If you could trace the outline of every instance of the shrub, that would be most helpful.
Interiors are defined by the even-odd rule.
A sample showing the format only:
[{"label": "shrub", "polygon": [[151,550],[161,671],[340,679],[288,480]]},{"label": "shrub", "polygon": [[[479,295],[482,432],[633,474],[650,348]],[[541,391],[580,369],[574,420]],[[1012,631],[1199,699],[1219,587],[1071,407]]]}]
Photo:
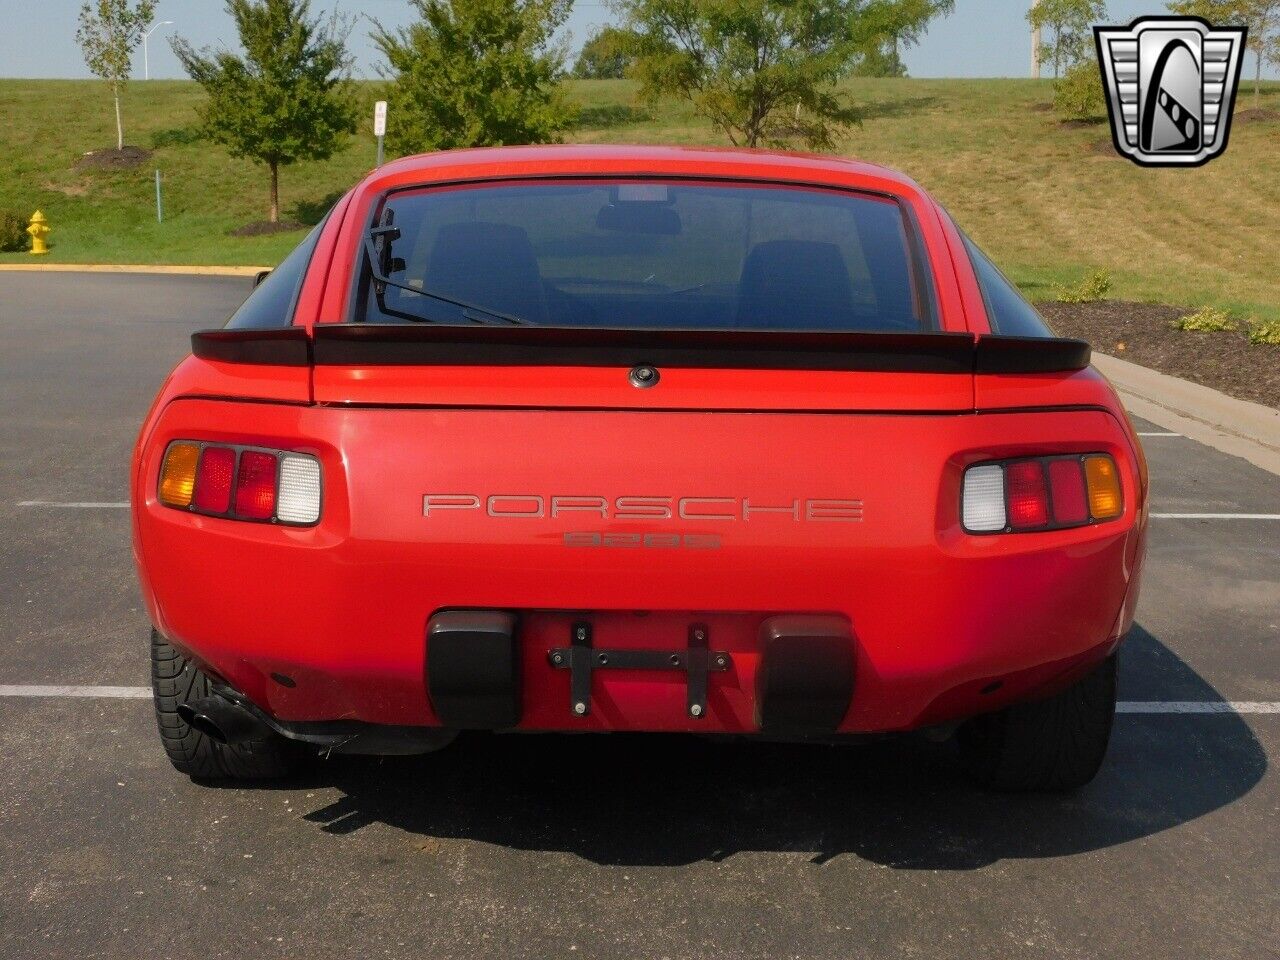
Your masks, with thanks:
[{"label": "shrub", "polygon": [[1072,304],[1097,302],[1105,299],[1111,287],[1111,280],[1108,270],[1097,270],[1074,286],[1054,285],[1054,298],[1057,302]]},{"label": "shrub", "polygon": [[1085,59],[1071,66],[1060,79],[1055,82],[1054,93],[1054,108],[1062,120],[1084,121],[1104,119],[1106,108],[1099,67],[1095,59]]},{"label": "shrub", "polygon": [[1252,318],[1249,325],[1248,338],[1250,343],[1280,346],[1280,319],[1265,320]]},{"label": "shrub", "polygon": [[1209,306],[1205,306],[1195,312],[1171,321],[1171,325],[1178,330],[1194,332],[1211,332],[1232,331],[1237,329],[1237,325],[1227,311]]},{"label": "shrub", "polygon": [[19,252],[27,249],[29,237],[26,232],[27,219],[19,213],[9,210],[0,211],[0,252]]}]

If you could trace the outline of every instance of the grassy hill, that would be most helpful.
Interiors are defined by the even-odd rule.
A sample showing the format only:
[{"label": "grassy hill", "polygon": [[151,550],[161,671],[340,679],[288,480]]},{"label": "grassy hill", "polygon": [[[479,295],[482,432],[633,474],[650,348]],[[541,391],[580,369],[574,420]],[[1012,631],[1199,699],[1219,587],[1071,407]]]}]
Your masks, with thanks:
[{"label": "grassy hill", "polygon": [[[928,188],[1032,297],[1047,298],[1054,283],[1075,282],[1095,268],[1112,272],[1114,297],[1188,304],[1209,303],[1263,316],[1280,316],[1280,122],[1236,122],[1225,156],[1194,170],[1144,170],[1113,154],[1106,124],[1064,127],[1046,108],[1053,94],[1049,80],[856,80],[848,86],[868,118],[841,146],[841,152],[904,170]],[[104,85],[89,81],[0,80],[0,209],[43,210],[53,227],[51,260],[68,262],[274,264],[302,234],[233,238],[228,231],[265,216],[267,184],[263,169],[230,158],[222,147],[198,140],[194,109],[203,95],[191,82],[134,82],[125,93],[126,141],[155,152],[150,162],[134,170],[110,171],[76,166],[82,153],[114,144],[110,99]],[[580,125],[568,137],[578,141],[721,143],[711,127],[676,104],[650,111],[637,106],[628,81],[583,81],[570,87],[582,110]],[[315,221],[330,199],[366,172],[374,156],[374,138],[363,131],[333,160],[284,168],[282,175],[283,214],[301,222]],[[164,174],[165,223],[155,223],[153,169]],[[1265,90],[1263,107],[1280,110],[1280,83]],[[26,254],[0,254],[0,262],[24,261]],[[376,89],[369,84],[361,92],[372,103]]]}]

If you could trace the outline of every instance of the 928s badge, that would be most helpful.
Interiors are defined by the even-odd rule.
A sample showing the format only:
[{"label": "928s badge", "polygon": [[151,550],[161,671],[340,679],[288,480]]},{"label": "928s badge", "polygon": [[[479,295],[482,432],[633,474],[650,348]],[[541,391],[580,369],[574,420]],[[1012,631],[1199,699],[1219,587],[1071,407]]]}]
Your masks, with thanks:
[{"label": "928s badge", "polygon": [[1225,151],[1246,38],[1245,26],[1215,27],[1199,17],[1141,17],[1126,27],[1094,27],[1095,37],[1116,150],[1142,166],[1198,166]]}]

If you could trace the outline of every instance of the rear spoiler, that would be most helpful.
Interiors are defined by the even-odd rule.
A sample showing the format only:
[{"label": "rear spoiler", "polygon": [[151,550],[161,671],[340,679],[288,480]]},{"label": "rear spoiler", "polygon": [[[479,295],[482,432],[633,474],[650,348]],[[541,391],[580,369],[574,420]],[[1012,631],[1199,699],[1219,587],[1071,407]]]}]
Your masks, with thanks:
[{"label": "rear spoiler", "polygon": [[311,362],[310,337],[302,326],[275,329],[229,328],[199,331],[191,335],[193,355],[201,359],[232,363],[286,366],[309,366]]},{"label": "rear spoiler", "polygon": [[194,356],[222,362],[292,366],[472,365],[491,366],[636,366],[949,373],[1033,373],[1077,371],[1088,366],[1092,352],[1085,341],[1062,338],[1034,338],[947,332],[902,334],[820,331],[665,330],[508,326],[320,324],[310,336],[300,327],[269,330],[223,329],[198,332],[191,336]]}]

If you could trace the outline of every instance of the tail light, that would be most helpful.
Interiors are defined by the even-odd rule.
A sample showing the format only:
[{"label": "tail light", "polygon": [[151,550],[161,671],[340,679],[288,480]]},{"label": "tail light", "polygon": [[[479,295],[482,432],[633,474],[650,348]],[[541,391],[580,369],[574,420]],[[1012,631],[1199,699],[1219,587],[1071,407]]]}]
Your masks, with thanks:
[{"label": "tail light", "polygon": [[1087,481],[1089,508],[1092,515],[1100,519],[1118,516],[1122,511],[1121,493],[1115,464],[1110,457],[1099,455],[1085,458],[1085,469]]},{"label": "tail light", "polygon": [[180,440],[172,442],[166,451],[160,475],[158,497],[166,506],[229,519],[311,526],[319,520],[321,505],[321,469],[317,459],[308,455],[285,451]]},{"label": "tail light", "polygon": [[1015,530],[1023,530],[1047,527],[1050,521],[1048,486],[1044,463],[1038,460],[1026,460],[1008,464],[1005,469],[1005,494],[1008,524]]},{"label": "tail light", "polygon": [[278,458],[276,454],[246,449],[240,454],[235,493],[235,513],[239,518],[255,520],[269,520],[275,516]]},{"label": "tail light", "polygon": [[188,507],[192,505],[197,466],[200,455],[200,445],[192,442],[179,441],[171,444],[167,450],[159,490],[159,498],[168,505],[176,507]]},{"label": "tail light", "polygon": [[202,512],[214,514],[225,514],[230,507],[236,463],[236,453],[231,447],[205,447],[199,459],[191,506]]},{"label": "tail light", "polygon": [[1104,453],[1018,459],[970,466],[964,474],[961,509],[963,527],[970,533],[1019,532],[1065,529],[1117,518],[1124,512],[1117,468],[1113,459]]}]

